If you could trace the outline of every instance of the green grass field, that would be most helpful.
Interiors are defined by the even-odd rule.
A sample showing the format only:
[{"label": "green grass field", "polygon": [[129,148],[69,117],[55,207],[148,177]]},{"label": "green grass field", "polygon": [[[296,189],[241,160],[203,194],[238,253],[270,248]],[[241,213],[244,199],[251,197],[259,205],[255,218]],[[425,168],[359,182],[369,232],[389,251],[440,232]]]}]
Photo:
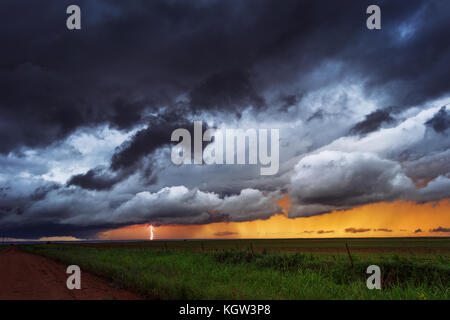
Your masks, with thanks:
[{"label": "green grass field", "polygon": [[[78,264],[82,269],[114,281],[121,286],[135,290],[144,297],[158,299],[450,299],[450,256],[449,252],[450,238],[427,238],[423,239],[356,239],[304,240],[237,240],[183,241],[88,244],[44,244],[23,246],[24,250],[58,260],[67,264]],[[369,290],[366,286],[366,268],[373,264],[380,266],[382,273],[382,290]],[[344,243],[349,243],[354,266],[352,268]],[[311,253],[301,249],[307,248]]]}]

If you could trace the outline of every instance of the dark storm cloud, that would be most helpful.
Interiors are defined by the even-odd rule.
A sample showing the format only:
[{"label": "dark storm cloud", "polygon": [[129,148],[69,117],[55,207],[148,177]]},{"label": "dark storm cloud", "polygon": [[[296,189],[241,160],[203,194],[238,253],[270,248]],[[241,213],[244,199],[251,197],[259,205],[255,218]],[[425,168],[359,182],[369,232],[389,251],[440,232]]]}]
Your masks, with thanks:
[{"label": "dark storm cloud", "polygon": [[46,196],[50,191],[57,190],[62,187],[61,186],[55,183],[48,183],[50,184],[43,185],[38,187],[32,192],[30,196],[30,200],[35,201],[39,201],[45,199]]},{"label": "dark storm cloud", "polygon": [[85,173],[72,176],[67,183],[68,186],[75,185],[85,189],[92,190],[110,190],[113,186],[124,178],[124,175],[120,175],[111,173],[105,168],[94,168]]},{"label": "dark storm cloud", "polygon": [[287,111],[288,108],[292,106],[293,106],[299,102],[299,98],[297,95],[291,94],[289,95],[285,95],[280,97],[281,104],[280,111]]},{"label": "dark storm cloud", "polygon": [[444,228],[440,226],[437,228],[428,230],[431,232],[437,232],[450,233],[450,228]]},{"label": "dark storm cloud", "polygon": [[163,118],[161,119],[155,119],[150,123],[148,127],[137,132],[135,135],[118,147],[111,160],[111,169],[115,171],[133,166],[143,157],[153,152],[158,148],[169,144],[171,135],[174,130],[180,128],[189,128],[193,133],[192,124],[183,119],[179,120],[168,121]]},{"label": "dark storm cloud", "polygon": [[[303,89],[307,90],[333,80],[331,76],[320,83],[308,81],[308,73],[325,61],[334,60],[350,64],[347,72],[363,75],[372,90],[389,83],[391,99],[404,104],[418,103],[447,91],[450,71],[445,67],[450,58],[448,42],[441,39],[450,38],[450,23],[445,14],[450,6],[446,1],[409,1],[407,5],[399,1],[382,1],[378,4],[383,8],[383,28],[381,32],[369,32],[365,27],[365,10],[369,2],[333,1],[285,1],[280,5],[274,1],[243,2],[239,1],[209,1],[192,3],[180,1],[135,1],[119,3],[80,1],[37,2],[21,1],[1,1],[1,11],[5,13],[2,21],[8,28],[1,29],[0,78],[1,87],[0,112],[2,118],[0,152],[4,153],[25,146],[43,146],[65,137],[79,127],[106,123],[124,130],[144,120],[145,112],[166,105],[173,105],[176,95],[183,93],[190,95],[192,110],[241,109],[250,106],[257,108],[266,105],[262,91],[288,83],[301,72],[304,76]],[[66,6],[75,3],[82,7],[82,31],[70,32],[65,28]],[[404,39],[402,29],[413,30],[410,38]]]},{"label": "dark storm cloud", "polygon": [[[118,147],[112,157],[109,168],[100,167],[92,169],[85,173],[72,176],[66,185],[74,185],[91,190],[108,190],[134,173],[138,168],[142,169],[143,165],[139,165],[141,159],[145,157],[149,160],[152,160],[152,153],[157,149],[170,143],[171,133],[176,129],[181,128],[185,128],[193,134],[193,125],[186,120],[182,119],[177,119],[176,116],[166,116],[158,118],[153,118],[147,128],[140,130]],[[151,163],[144,170],[149,182],[155,182],[156,177],[152,176],[152,166]]]},{"label": "dark storm cloud", "polygon": [[[419,104],[449,91],[448,85],[450,78],[450,74],[447,67],[450,60],[450,44],[441,39],[450,37],[450,22],[444,13],[450,11],[450,3],[445,1],[413,1],[409,7],[402,2],[392,1],[378,3],[382,7],[384,28],[388,32],[380,32],[374,37],[367,36],[361,39],[360,46],[363,51],[354,56],[356,65],[360,67],[359,71],[366,70],[369,80],[368,88],[373,90],[378,86],[392,86],[387,91],[392,97],[391,103],[405,105]],[[386,54],[380,52],[383,47]],[[430,47],[430,51],[422,50]],[[372,60],[372,65],[368,62]]]},{"label": "dark storm cloud", "polygon": [[443,106],[431,119],[426,122],[426,124],[433,128],[436,132],[442,133],[446,131],[450,126],[450,113],[447,109],[447,106]]},{"label": "dark storm cloud", "polygon": [[347,233],[361,233],[371,231],[371,229],[369,228],[346,228],[345,231]]},{"label": "dark storm cloud", "polygon": [[393,230],[385,228],[378,228],[380,229],[376,229],[375,231],[382,232],[392,232]]},{"label": "dark storm cloud", "polygon": [[119,97],[114,101],[110,107],[112,111],[111,116],[111,122],[113,126],[119,129],[126,129],[131,127],[139,123],[143,120],[143,116],[142,111],[146,109],[151,103],[144,101],[127,101],[124,97]]},{"label": "dark storm cloud", "polygon": [[382,124],[386,123],[390,123],[394,122],[394,118],[390,114],[388,110],[377,110],[365,116],[364,120],[356,124],[351,130],[351,134],[364,134],[378,130]]},{"label": "dark storm cloud", "polygon": [[193,109],[199,108],[204,109],[216,109],[221,110],[228,109],[233,106],[239,109],[249,106],[259,108],[265,105],[264,98],[258,95],[251,82],[249,73],[244,71],[232,71],[219,74],[213,74],[197,87],[192,90],[190,94],[190,98]]},{"label": "dark storm cloud", "polygon": [[323,234],[330,233],[334,233],[334,230],[320,230],[316,232],[318,233],[316,234]]}]

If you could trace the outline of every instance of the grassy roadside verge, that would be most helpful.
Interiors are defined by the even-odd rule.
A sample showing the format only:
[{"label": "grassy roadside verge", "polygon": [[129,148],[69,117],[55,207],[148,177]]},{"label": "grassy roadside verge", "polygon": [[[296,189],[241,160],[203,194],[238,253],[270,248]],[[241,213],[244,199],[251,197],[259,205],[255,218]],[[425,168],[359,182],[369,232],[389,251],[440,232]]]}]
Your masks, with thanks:
[{"label": "grassy roadside verge", "polygon": [[[346,256],[305,254],[301,253],[294,254],[269,252],[250,254],[246,251],[228,250],[204,253],[180,250],[107,249],[83,248],[67,245],[27,245],[22,247],[26,251],[42,255],[69,264],[77,264],[83,269],[113,280],[125,287],[136,290],[146,297],[164,299],[450,299],[450,265],[447,257],[438,256],[432,261],[424,261],[395,256],[384,259],[378,257],[359,259],[356,255],[354,269],[350,268]],[[371,264],[376,264],[381,266],[384,290],[367,290],[365,269]]]}]

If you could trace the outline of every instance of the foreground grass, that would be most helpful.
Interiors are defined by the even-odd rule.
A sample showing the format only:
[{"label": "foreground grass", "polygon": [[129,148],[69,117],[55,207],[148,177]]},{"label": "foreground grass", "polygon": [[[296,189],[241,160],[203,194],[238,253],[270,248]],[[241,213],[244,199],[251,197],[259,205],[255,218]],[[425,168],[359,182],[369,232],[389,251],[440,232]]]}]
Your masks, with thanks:
[{"label": "foreground grass", "polygon": [[[184,250],[132,249],[101,249],[63,245],[23,245],[24,250],[58,260],[67,264],[77,264],[83,269],[113,280],[123,286],[138,291],[145,297],[163,299],[450,299],[450,261],[448,256],[436,255],[431,259],[426,260],[416,257],[395,255],[354,257],[354,268],[350,267],[346,255],[266,252],[252,254],[245,250],[222,250],[207,252]],[[372,264],[380,266],[382,273],[383,290],[367,290],[365,269]]]}]

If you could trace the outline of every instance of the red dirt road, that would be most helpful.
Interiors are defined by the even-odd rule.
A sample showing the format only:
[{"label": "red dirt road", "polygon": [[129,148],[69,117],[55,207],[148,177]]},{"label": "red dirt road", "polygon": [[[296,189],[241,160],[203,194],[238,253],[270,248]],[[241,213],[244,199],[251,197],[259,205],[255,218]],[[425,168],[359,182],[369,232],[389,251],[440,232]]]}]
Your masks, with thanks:
[{"label": "red dirt road", "polygon": [[12,246],[0,252],[0,300],[87,300],[110,299],[119,299],[124,300],[141,298],[132,292],[114,287],[110,285],[105,281],[97,278],[81,270],[81,290],[76,289],[70,290],[66,288],[66,280],[70,275],[65,273],[67,266],[49,259],[39,256],[23,252],[16,246]]}]

